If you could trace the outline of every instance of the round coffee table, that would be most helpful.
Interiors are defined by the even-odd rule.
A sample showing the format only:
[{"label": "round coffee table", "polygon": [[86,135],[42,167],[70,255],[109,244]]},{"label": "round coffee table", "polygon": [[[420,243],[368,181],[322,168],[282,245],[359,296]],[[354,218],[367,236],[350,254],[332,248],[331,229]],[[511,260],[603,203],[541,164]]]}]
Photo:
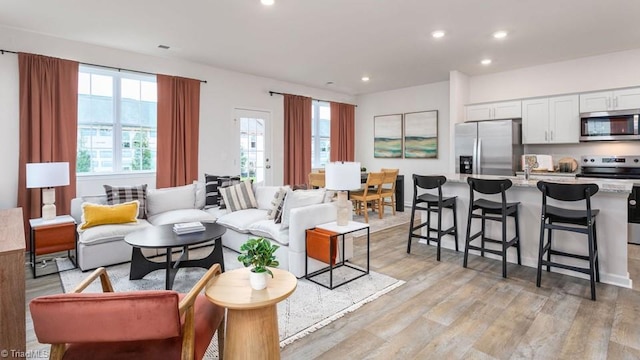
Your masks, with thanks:
[{"label": "round coffee table", "polygon": [[[173,232],[173,224],[155,226],[128,234],[124,238],[125,242],[133,246],[132,253],[130,275],[130,280],[141,279],[152,271],[166,268],[166,276],[165,287],[168,291],[172,288],[175,276],[179,268],[190,267],[200,267],[208,269],[215,263],[219,263],[224,273],[224,264],[221,239],[227,228],[215,223],[203,223],[205,231],[180,235]],[[215,239],[215,244],[211,253],[204,258],[191,260],[188,259],[188,247],[206,242]],[[141,248],[166,248],[166,257],[164,262],[156,262],[150,260],[142,254]],[[172,248],[183,247],[183,252],[178,260],[172,262]]]},{"label": "round coffee table", "polygon": [[226,272],[213,279],[206,287],[205,294],[210,301],[217,305],[228,308],[227,317],[224,352],[224,359],[280,359],[280,354],[277,311],[276,304],[289,296],[297,288],[297,278],[288,271],[272,268],[274,277],[267,276],[267,288],[260,290],[253,290],[249,283],[249,267]]}]

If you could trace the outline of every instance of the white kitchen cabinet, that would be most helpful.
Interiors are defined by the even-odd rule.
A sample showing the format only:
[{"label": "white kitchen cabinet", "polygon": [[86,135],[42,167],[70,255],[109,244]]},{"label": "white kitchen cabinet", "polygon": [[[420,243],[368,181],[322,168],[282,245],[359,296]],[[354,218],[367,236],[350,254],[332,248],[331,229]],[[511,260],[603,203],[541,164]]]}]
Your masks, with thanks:
[{"label": "white kitchen cabinet", "polygon": [[523,144],[579,143],[580,118],[579,120],[579,102],[578,95],[570,95],[568,96],[561,96],[526,100],[522,101]]},{"label": "white kitchen cabinet", "polygon": [[507,101],[505,102],[490,103],[484,104],[470,105],[466,106],[466,121],[492,120],[497,119],[507,119],[522,118],[522,101]]},{"label": "white kitchen cabinet", "polygon": [[580,94],[580,112],[593,112],[613,110],[624,110],[640,108],[640,88],[631,88],[625,89]]}]

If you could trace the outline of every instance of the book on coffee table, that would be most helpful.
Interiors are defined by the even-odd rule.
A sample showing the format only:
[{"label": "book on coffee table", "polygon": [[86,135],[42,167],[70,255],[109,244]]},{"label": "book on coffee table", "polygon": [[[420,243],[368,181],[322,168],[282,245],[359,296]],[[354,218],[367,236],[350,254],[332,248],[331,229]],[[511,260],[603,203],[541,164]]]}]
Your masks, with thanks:
[{"label": "book on coffee table", "polygon": [[173,231],[177,234],[184,234],[196,232],[205,231],[205,228],[203,224],[199,222],[188,222],[186,223],[178,223],[173,225]]}]

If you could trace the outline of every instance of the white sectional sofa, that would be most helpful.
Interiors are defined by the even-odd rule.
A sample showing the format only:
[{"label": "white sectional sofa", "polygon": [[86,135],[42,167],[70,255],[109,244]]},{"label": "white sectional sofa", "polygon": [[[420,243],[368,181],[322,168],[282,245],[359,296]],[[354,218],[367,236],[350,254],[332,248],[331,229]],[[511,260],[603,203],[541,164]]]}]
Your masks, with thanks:
[{"label": "white sectional sofa", "polygon": [[[285,203],[287,227],[266,218],[272,206],[271,201],[281,187],[277,186],[253,186],[258,207],[231,212],[217,207],[204,210],[204,188],[201,183],[179,187],[147,191],[147,219],[139,219],[137,224],[102,225],[79,231],[78,242],[78,265],[83,270],[130,261],[131,257],[131,246],[124,241],[124,235],[150,226],[192,221],[211,222],[217,221],[228,229],[222,238],[223,245],[237,252],[245,241],[251,237],[263,236],[279,246],[276,256],[280,263],[279,268],[291,271],[297,278],[305,275],[305,230],[320,224],[336,220],[336,209],[334,203],[324,202],[287,208]],[[106,204],[106,195],[79,197],[72,200],[72,215],[80,225],[83,202]],[[351,258],[353,253],[351,238],[345,241],[345,259]],[[327,265],[309,258],[310,271]],[[146,255],[154,255],[153,249],[144,249]]]}]

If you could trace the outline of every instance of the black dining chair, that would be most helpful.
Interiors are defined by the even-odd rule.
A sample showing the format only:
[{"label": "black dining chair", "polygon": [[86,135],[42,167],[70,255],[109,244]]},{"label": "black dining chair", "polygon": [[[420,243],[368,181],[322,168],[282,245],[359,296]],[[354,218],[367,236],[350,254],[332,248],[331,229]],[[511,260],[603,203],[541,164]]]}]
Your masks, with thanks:
[{"label": "black dining chair", "polygon": [[[481,179],[468,177],[467,181],[470,187],[470,198],[463,267],[467,268],[469,250],[480,250],[482,258],[486,252],[498,255],[502,257],[502,277],[507,278],[507,250],[511,247],[515,247],[517,252],[517,263],[521,266],[519,217],[518,214],[519,202],[507,202],[506,191],[512,186],[512,182],[508,179]],[[486,220],[501,222],[501,239],[494,239],[486,236]],[[512,239],[507,239],[507,219],[510,217],[514,219],[515,235]],[[476,192],[487,195],[491,195],[500,194],[501,198],[500,202],[490,200],[482,198],[476,199],[474,193]],[[471,236],[472,219],[481,219],[481,230]],[[485,243],[493,243],[501,245],[501,249],[497,250],[485,247]],[[479,237],[481,241],[480,246],[471,245],[471,242]],[[480,210],[480,213],[475,213],[476,210]]]},{"label": "black dining chair", "polygon": [[[458,241],[456,201],[457,197],[443,197],[442,190],[442,186],[447,180],[445,176],[424,176],[413,174],[414,192],[407,249],[408,254],[411,250],[411,242],[413,238],[419,238],[427,240],[427,244],[431,241],[435,241],[437,245],[437,261],[440,261],[441,255],[441,240],[443,235],[453,235],[455,239],[455,248],[458,252]],[[453,218],[453,226],[444,230],[442,228],[442,221],[443,209],[451,209]],[[416,210],[427,212],[427,221],[418,225],[414,225],[415,215]],[[418,194],[418,189],[423,189],[428,190],[433,189],[437,189],[437,195],[426,193]],[[437,227],[434,228],[431,223],[431,213],[437,213],[438,218],[437,223]],[[427,235],[416,234],[415,231],[423,228],[426,227]],[[436,237],[431,237],[432,230],[436,233]]]},{"label": "black dining chair", "polygon": [[[599,268],[597,242],[596,220],[599,210],[591,208],[591,196],[595,195],[599,189],[598,184],[562,184],[543,181],[538,181],[537,186],[542,193],[542,207],[538,261],[536,286],[541,287],[542,266],[546,266],[546,271],[550,272],[550,267],[556,267],[587,274],[590,278],[591,292],[591,299],[596,301],[596,290],[595,283],[599,281]],[[567,241],[561,237],[551,237],[554,230],[573,232],[587,235],[588,255],[570,253],[554,249],[551,245]],[[585,201],[585,210],[563,208],[546,204],[548,198],[566,202]],[[551,255],[555,257],[569,257],[588,261],[590,267],[580,267],[552,261]],[[545,229],[547,233],[547,243],[544,242]]]}]

